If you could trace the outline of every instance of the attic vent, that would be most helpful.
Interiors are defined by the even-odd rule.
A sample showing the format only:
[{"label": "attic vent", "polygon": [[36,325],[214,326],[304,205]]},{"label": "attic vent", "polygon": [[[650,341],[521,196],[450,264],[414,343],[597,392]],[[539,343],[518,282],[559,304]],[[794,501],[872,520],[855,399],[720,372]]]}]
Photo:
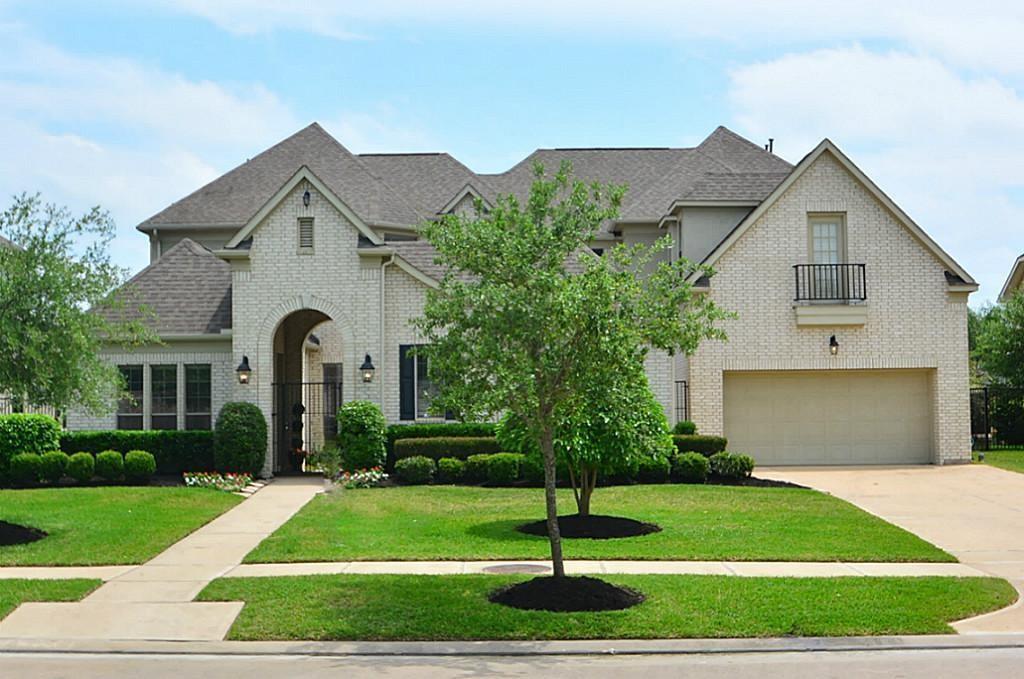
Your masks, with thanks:
[{"label": "attic vent", "polygon": [[310,217],[298,217],[299,237],[299,249],[312,250],[314,240],[314,218]]}]

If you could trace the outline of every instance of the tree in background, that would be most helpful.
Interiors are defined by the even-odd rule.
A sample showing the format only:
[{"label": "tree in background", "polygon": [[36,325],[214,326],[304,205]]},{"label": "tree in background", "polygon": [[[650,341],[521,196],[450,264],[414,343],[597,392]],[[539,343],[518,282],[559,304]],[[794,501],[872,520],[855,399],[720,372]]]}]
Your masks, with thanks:
[{"label": "tree in background", "polygon": [[729,315],[685,281],[700,268],[686,260],[654,261],[672,245],[667,238],[652,247],[617,247],[599,258],[586,249],[602,222],[616,218],[625,187],[587,185],[571,178],[571,166],[564,164],[552,178],[539,166],[525,206],[512,196],[501,197],[487,213],[478,200],[476,215],[450,215],[424,228],[424,234],[438,251],[438,261],[447,271],[438,289],[429,291],[423,316],[415,323],[430,344],[420,350],[429,358],[429,370],[441,388],[433,408],[458,412],[468,418],[508,413],[521,421],[543,456],[547,526],[555,578],[564,577],[556,497],[556,435],[560,423],[585,417],[594,392],[604,393],[608,422],[630,424],[620,410],[628,406],[637,387],[623,383],[637,380],[649,348],[692,353],[704,338],[725,338],[716,323]]},{"label": "tree in background", "polygon": [[1024,292],[1019,291],[1006,301],[971,313],[969,321],[969,335],[973,359],[976,363],[978,373],[986,377],[985,381],[1001,385],[1024,388]]},{"label": "tree in background", "polygon": [[0,216],[0,232],[10,243],[0,242],[0,393],[8,394],[19,405],[51,406],[64,412],[72,404],[92,412],[105,412],[123,391],[123,380],[117,368],[100,359],[99,351],[105,341],[128,347],[155,340],[136,307],[130,314],[125,292],[114,292],[127,280],[127,270],[112,264],[108,248],[116,230],[109,215],[97,207],[76,218],[66,208],[42,203],[40,197],[22,194]]}]

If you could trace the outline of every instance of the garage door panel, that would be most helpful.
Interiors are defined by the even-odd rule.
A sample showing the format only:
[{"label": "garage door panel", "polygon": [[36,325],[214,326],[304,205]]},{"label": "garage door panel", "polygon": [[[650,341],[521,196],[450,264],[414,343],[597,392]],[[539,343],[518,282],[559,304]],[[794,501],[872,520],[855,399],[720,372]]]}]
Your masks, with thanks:
[{"label": "garage door panel", "polygon": [[932,458],[932,403],[929,371],[886,370],[882,371],[801,371],[766,373],[726,373],[724,381],[725,432],[732,450],[750,453],[761,464],[897,464],[930,462]]}]

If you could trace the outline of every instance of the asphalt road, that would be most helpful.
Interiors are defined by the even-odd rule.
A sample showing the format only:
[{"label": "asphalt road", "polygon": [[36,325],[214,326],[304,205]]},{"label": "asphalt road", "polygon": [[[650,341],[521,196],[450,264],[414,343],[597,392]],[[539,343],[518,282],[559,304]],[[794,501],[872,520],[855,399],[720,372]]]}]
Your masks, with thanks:
[{"label": "asphalt road", "polygon": [[538,677],[551,676],[586,679],[640,677],[652,679],[685,677],[689,679],[776,677],[803,679],[898,677],[902,679],[939,679],[947,677],[1012,677],[1024,674],[1024,648],[990,648],[982,649],[910,650],[837,652],[755,653],[702,655],[475,657],[379,657],[239,656],[151,654],[147,655],[23,653],[0,653],[0,677],[43,679],[82,679],[118,677],[143,677],[147,679],[180,679],[195,677],[260,679],[268,677],[300,677],[304,679],[327,677]]}]

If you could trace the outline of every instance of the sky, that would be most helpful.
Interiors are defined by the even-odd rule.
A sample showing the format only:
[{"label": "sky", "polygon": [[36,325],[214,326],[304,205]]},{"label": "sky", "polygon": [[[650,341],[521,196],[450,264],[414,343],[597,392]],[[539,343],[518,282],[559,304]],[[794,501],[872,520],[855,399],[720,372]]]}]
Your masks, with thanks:
[{"label": "sky", "polygon": [[721,123],[759,144],[774,137],[776,153],[795,163],[825,137],[829,137],[982,284],[971,305],[994,301],[1015,257],[1024,250],[1024,2],[860,0],[856,3],[811,1],[653,0],[382,0],[349,2],[261,0],[94,0],[90,2],[0,0],[0,196],[40,192],[44,199],[80,211],[97,204],[110,211],[118,225],[114,259],[134,272],[148,264],[148,240],[134,228],[139,222],[314,120],[354,152],[447,151],[478,172],[502,172],[537,147],[612,146],[693,146]]}]

